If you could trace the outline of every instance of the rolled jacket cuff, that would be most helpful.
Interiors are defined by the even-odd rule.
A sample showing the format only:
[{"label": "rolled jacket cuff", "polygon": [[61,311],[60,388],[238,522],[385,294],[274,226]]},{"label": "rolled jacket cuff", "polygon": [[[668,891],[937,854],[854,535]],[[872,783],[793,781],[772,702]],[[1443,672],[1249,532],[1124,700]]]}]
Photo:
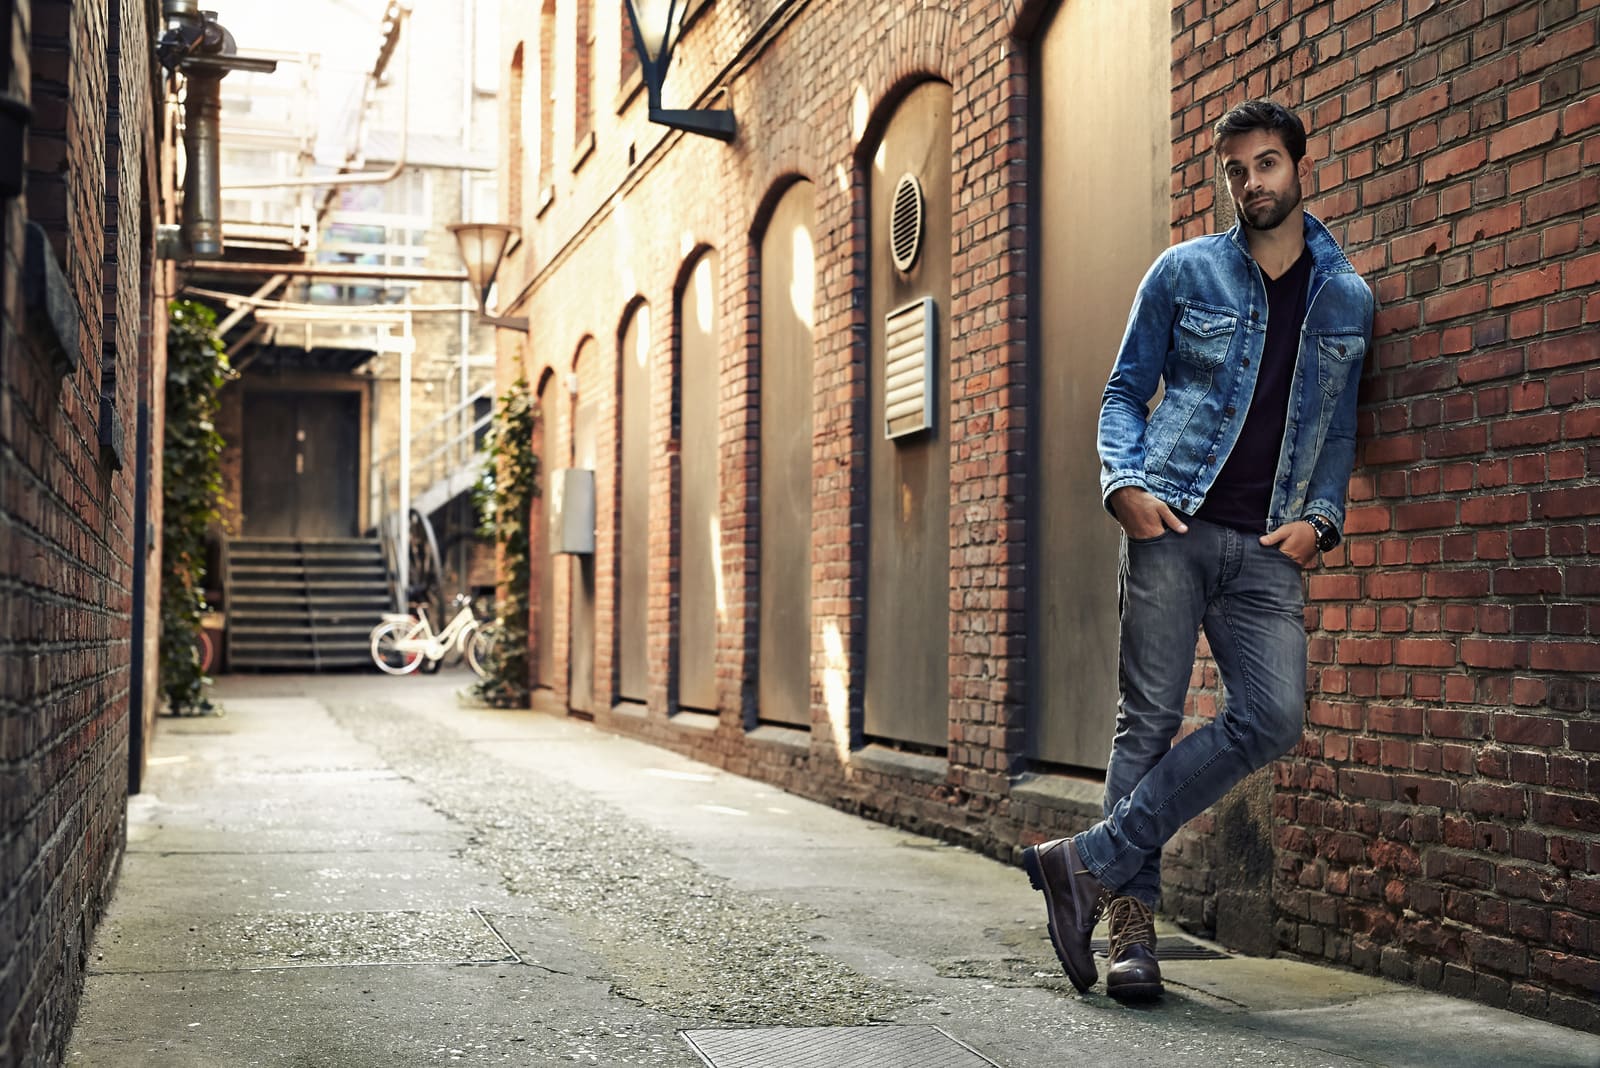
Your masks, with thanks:
[{"label": "rolled jacket cuff", "polygon": [[1106,476],[1102,481],[1102,503],[1108,513],[1114,515],[1109,502],[1111,495],[1119,489],[1132,486],[1149,491],[1149,486],[1142,472],[1120,472]]}]

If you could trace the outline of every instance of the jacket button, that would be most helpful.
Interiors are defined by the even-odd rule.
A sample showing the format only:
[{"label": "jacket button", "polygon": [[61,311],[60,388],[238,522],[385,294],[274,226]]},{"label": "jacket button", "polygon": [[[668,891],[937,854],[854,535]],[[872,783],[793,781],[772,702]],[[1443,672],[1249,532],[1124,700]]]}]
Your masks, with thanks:
[{"label": "jacket button", "polygon": [[1225,407],[1224,412],[1225,416],[1232,417],[1236,411],[1235,407],[1230,405],[1230,406]]},{"label": "jacket button", "polygon": [[1251,362],[1249,358],[1245,358],[1243,361],[1243,367],[1250,367]]},{"label": "jacket button", "polygon": [[1216,462],[1216,454],[1212,453],[1208,455],[1206,461],[1208,464],[1212,464]]}]

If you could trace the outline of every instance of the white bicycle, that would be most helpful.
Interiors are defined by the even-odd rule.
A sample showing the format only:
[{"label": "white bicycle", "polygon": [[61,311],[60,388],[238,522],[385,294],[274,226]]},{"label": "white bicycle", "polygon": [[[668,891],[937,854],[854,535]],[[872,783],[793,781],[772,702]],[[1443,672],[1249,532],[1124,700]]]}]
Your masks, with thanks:
[{"label": "white bicycle", "polygon": [[378,668],[388,674],[401,675],[409,674],[421,668],[426,672],[436,671],[448,655],[464,656],[472,670],[481,678],[487,674],[484,662],[490,639],[474,615],[468,598],[461,596],[455,599],[456,614],[442,631],[435,633],[424,609],[419,606],[417,616],[387,612],[370,634],[371,655]]}]

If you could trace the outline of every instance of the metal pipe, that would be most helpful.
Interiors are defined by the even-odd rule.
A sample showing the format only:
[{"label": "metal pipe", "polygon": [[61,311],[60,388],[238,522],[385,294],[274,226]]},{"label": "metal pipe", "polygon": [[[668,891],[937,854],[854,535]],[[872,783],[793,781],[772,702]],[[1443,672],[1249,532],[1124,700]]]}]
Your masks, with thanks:
[{"label": "metal pipe", "polygon": [[191,256],[196,259],[213,259],[223,255],[223,237],[221,223],[220,160],[220,75],[209,72],[189,71],[187,81],[184,136],[187,165],[183,203],[183,232]]},{"label": "metal pipe", "polygon": [[[477,42],[477,0],[466,0],[465,7],[462,66],[463,75],[462,96],[462,158],[470,157],[473,135],[473,112],[476,72],[475,54]],[[458,372],[459,376],[458,391],[459,404],[464,413],[469,393],[469,356],[471,345],[472,317],[464,313],[458,323],[459,357]],[[469,172],[463,167],[459,177],[461,202],[460,219],[468,221],[472,186]],[[464,302],[472,300],[471,287],[463,283],[459,298]],[[466,569],[463,559],[460,572],[464,577]]]},{"label": "metal pipe", "polygon": [[410,474],[410,437],[412,366],[411,353],[408,348],[400,353],[400,382],[398,444],[399,454],[398,488],[399,498],[398,514],[400,527],[400,544],[397,551],[400,588],[407,601],[406,611],[409,611],[409,514],[411,505]]},{"label": "metal pipe", "polygon": [[232,309],[231,313],[218,324],[215,332],[218,337],[224,337],[239,322],[250,313],[251,308],[261,306],[263,298],[287,281],[287,275],[278,274],[269,279],[253,293],[251,297],[236,303],[230,300],[227,305]]},{"label": "metal pipe", "polygon": [[464,270],[452,271],[415,267],[337,263],[284,264],[280,263],[246,263],[219,261],[196,265],[196,273],[214,275],[248,275],[267,276],[283,274],[293,277],[312,277],[385,281],[429,281],[460,282],[468,279]]},{"label": "metal pipe", "polygon": [[[255,295],[248,296],[186,285],[184,291],[195,296],[218,301],[231,309],[249,310],[268,310],[322,312],[350,317],[383,316],[398,320],[403,309],[402,304],[336,305],[276,300],[261,296],[259,289]],[[476,311],[476,306],[468,304],[409,305],[409,311],[414,314],[457,314]],[[219,323],[218,335],[226,332]],[[229,328],[235,323],[226,321]]]}]

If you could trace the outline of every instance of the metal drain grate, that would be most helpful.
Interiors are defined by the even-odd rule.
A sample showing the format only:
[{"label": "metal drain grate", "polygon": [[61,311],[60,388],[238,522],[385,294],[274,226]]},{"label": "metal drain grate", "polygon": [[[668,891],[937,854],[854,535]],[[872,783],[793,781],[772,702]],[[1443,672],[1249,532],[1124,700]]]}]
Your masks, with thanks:
[{"label": "metal drain grate", "polygon": [[728,1029],[682,1031],[683,1037],[710,1068],[999,1068],[995,1064],[935,1026],[885,1026]]},{"label": "metal drain grate", "polygon": [[[1230,959],[1230,955],[1182,936],[1166,936],[1157,938],[1156,949],[1157,957],[1163,961],[1190,960],[1223,960]],[[1109,948],[1109,939],[1099,938],[1092,941],[1091,946],[1094,953],[1100,957],[1107,957]]]}]

